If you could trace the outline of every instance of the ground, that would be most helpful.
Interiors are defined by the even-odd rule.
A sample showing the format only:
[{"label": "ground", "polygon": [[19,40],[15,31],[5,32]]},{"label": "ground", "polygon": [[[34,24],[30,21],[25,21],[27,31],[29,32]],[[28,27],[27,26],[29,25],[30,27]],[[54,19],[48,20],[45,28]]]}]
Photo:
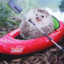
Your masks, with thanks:
[{"label": "ground", "polygon": [[[19,56],[12,55],[0,54],[0,64],[64,64],[64,53],[63,55],[62,51],[60,51],[55,45],[43,51],[38,52],[26,55],[17,55]],[[11,31],[17,28],[19,26],[16,26],[12,27],[0,27],[0,36],[1,38],[3,34],[3,37],[6,33]],[[59,43],[59,45],[63,47],[64,49],[64,36]]]}]

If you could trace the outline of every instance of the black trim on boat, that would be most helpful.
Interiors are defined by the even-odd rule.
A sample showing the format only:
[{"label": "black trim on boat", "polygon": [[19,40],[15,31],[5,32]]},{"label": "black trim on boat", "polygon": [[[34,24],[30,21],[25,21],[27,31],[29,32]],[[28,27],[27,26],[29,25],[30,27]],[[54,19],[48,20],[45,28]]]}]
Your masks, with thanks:
[{"label": "black trim on boat", "polygon": [[21,35],[20,34],[16,36],[15,39],[21,38]]}]

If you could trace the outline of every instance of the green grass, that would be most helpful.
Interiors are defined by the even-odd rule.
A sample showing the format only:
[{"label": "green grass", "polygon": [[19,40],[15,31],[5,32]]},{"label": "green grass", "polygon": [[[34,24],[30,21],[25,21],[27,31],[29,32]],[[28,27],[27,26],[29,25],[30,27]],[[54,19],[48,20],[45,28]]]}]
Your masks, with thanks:
[{"label": "green grass", "polygon": [[6,4],[2,5],[4,4],[0,2],[0,26],[4,26],[6,22],[9,22],[8,17],[12,16],[11,15],[11,11],[7,5]]}]

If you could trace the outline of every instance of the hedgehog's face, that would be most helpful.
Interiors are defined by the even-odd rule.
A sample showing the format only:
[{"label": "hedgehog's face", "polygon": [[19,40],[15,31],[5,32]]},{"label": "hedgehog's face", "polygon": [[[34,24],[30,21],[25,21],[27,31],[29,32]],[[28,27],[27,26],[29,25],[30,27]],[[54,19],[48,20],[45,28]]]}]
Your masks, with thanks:
[{"label": "hedgehog's face", "polygon": [[27,15],[28,19],[31,19],[31,21],[37,24],[42,24],[44,21],[48,16],[49,14],[44,10],[39,9],[35,10],[31,10]]},{"label": "hedgehog's face", "polygon": [[45,15],[37,11],[32,12],[35,14],[35,18],[36,22],[42,22],[43,18],[44,20]]}]

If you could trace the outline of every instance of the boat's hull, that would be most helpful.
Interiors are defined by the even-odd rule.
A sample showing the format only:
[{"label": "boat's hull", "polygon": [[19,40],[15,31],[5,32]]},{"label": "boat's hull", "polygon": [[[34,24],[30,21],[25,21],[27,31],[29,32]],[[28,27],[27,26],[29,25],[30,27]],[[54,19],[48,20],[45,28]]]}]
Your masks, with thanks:
[{"label": "boat's hull", "polygon": [[[52,46],[53,45],[55,45],[50,41],[49,40],[46,36],[40,38],[25,40],[19,40],[14,38],[18,35],[19,35],[19,31],[20,33],[19,29],[17,29],[7,34],[1,38],[0,39],[0,53],[9,54],[18,55],[23,54],[27,54],[35,52],[40,51]],[[51,34],[48,36],[51,37],[55,42],[59,42],[63,36],[64,32],[64,26],[62,22],[60,22],[60,28],[56,30]]]}]

